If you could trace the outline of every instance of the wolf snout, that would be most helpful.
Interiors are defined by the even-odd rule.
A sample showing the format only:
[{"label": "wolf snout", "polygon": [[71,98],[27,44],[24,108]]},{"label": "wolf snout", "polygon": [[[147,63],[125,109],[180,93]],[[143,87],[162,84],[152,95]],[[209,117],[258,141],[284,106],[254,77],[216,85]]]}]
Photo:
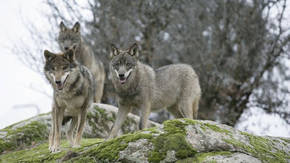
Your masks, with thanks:
[{"label": "wolf snout", "polygon": [[58,80],[54,82],[58,85],[62,84],[61,83],[61,82],[62,81]]},{"label": "wolf snout", "polygon": [[58,89],[58,90],[62,90],[63,89],[63,85],[61,81],[57,80],[56,82],[55,80],[56,85]]},{"label": "wolf snout", "polygon": [[125,79],[125,74],[119,74],[119,78],[123,79],[124,77]]},{"label": "wolf snout", "polygon": [[126,80],[125,74],[119,74],[119,79],[121,84],[123,84],[127,81]]}]

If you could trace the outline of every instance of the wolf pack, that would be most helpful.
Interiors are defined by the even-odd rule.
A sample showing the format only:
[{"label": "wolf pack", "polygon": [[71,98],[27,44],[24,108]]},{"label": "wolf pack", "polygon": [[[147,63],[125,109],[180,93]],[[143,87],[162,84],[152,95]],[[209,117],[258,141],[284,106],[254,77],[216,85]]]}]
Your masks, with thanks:
[{"label": "wolf pack", "polygon": [[81,34],[81,25],[77,21],[72,28],[67,27],[62,21],[59,26],[58,44],[60,48],[60,52],[52,52],[44,49],[44,59],[45,57],[44,72],[45,76],[53,88],[52,121],[52,125],[49,137],[49,149],[52,153],[60,151],[61,128],[64,121],[71,120],[70,125],[66,133],[66,137],[72,147],[79,147],[86,120],[87,112],[93,103],[101,103],[106,75],[105,70],[105,66],[109,67],[112,82],[118,101],[118,110],[115,122],[107,139],[115,138],[123,123],[126,119],[127,115],[135,109],[140,113],[139,129],[143,129],[147,127],[150,113],[166,108],[175,118],[185,118],[196,119],[198,114],[199,102],[201,95],[201,91],[198,76],[190,65],[184,64],[174,64],[165,66],[155,69],[139,61],[139,56],[143,54],[139,49],[136,42],[127,49],[119,48],[112,44],[111,49],[107,56],[110,60],[109,65],[104,65],[97,55],[93,53],[92,49],[83,41]]}]

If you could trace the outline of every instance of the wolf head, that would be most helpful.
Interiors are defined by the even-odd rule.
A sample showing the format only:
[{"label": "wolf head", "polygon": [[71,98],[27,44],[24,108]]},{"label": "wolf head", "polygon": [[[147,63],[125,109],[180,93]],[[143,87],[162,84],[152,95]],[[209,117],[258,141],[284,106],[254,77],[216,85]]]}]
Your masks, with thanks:
[{"label": "wolf head", "polygon": [[71,29],[70,29],[65,26],[63,22],[61,22],[60,25],[60,30],[58,38],[58,42],[61,50],[64,51],[65,51],[73,47],[74,46],[78,47],[81,43],[80,25],[79,21],[78,23],[77,21]]},{"label": "wolf head", "polygon": [[55,90],[61,91],[66,85],[66,84],[70,78],[72,78],[76,72],[77,67],[77,63],[75,60],[75,56],[74,51],[73,49],[69,49],[63,53],[59,54],[52,53],[47,50],[44,51],[45,61],[44,72],[45,70],[45,75],[52,85]]},{"label": "wolf head", "polygon": [[125,84],[130,78],[134,78],[136,71],[138,59],[138,46],[135,42],[130,48],[126,50],[122,50],[117,48],[113,45],[111,45],[110,60],[111,58],[110,67],[110,68],[112,72],[113,78],[118,79],[120,83],[121,84]]}]

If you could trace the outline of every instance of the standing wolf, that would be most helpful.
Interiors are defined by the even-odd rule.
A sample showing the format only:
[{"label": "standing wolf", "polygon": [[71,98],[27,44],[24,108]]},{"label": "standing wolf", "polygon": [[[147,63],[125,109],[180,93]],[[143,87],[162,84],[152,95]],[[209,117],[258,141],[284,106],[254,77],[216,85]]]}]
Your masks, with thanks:
[{"label": "standing wolf", "polygon": [[105,72],[103,64],[86,44],[83,42],[80,31],[80,26],[79,22],[76,22],[74,26],[70,29],[65,26],[63,22],[61,22],[60,25],[60,30],[58,38],[58,42],[60,47],[62,51],[65,51],[74,46],[76,46],[76,60],[81,64],[87,67],[91,72],[95,79],[96,85],[96,91],[94,101],[95,102],[99,103],[101,100],[103,93],[105,77]]},{"label": "standing wolf", "polygon": [[110,65],[110,69],[112,76],[112,81],[119,99],[119,109],[117,115],[116,121],[109,136],[109,138],[115,137],[122,124],[126,118],[128,113],[134,108],[140,109],[141,117],[139,125],[140,129],[146,128],[149,115],[151,111],[155,111],[159,109],[165,108],[177,118],[197,118],[198,108],[201,92],[198,77],[190,65],[182,64],[175,64],[159,68],[155,71],[150,67],[138,61],[138,47],[136,43],[127,50],[121,50],[112,45],[112,50],[110,54],[111,60]]},{"label": "standing wolf", "polygon": [[[93,77],[90,71],[86,67],[79,64],[75,58],[74,50],[70,49],[65,52],[60,54],[55,54],[50,52],[46,50],[44,51],[45,61],[44,71],[46,77],[52,86],[53,88],[53,97],[52,120],[52,128],[49,137],[49,149],[51,152],[55,152],[59,151],[61,132],[61,127],[64,116],[72,117],[71,125],[67,133],[67,138],[73,147],[76,147],[80,145],[80,142],[85,123],[87,111],[93,102],[93,95],[95,91],[95,85]],[[74,131],[76,133],[74,136]]]}]

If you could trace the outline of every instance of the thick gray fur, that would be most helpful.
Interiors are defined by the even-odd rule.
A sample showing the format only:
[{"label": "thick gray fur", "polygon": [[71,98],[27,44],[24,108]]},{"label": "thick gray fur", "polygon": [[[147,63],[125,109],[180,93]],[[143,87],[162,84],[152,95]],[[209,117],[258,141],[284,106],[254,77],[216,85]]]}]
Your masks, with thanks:
[{"label": "thick gray fur", "polygon": [[[201,89],[199,84],[199,80],[197,75],[191,66],[186,64],[175,64],[162,67],[159,68],[154,71],[151,67],[138,61],[138,56],[139,54],[137,44],[133,44],[128,50],[121,50],[112,45],[112,50],[110,54],[111,60],[110,65],[110,69],[112,77],[112,82],[119,99],[119,109],[116,120],[109,137],[112,138],[116,136],[122,124],[126,118],[128,113],[132,111],[133,108],[140,110],[140,115],[141,119],[139,124],[139,128],[142,129],[147,127],[147,122],[151,111],[156,111],[160,109],[165,108],[177,118],[191,118],[189,119],[197,118],[199,102],[201,95]],[[124,74],[124,78],[120,78],[120,74]]]}]

